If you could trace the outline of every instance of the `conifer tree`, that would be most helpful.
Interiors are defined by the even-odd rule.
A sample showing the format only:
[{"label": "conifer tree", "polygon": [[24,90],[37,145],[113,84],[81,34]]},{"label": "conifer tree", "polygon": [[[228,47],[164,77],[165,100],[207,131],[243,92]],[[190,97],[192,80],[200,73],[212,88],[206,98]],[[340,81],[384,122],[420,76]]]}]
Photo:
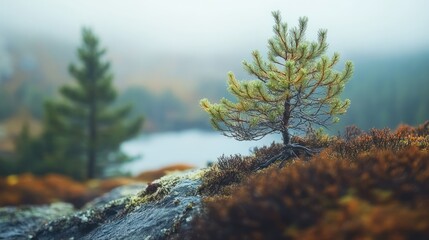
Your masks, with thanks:
[{"label": "conifer tree", "polygon": [[281,153],[269,160],[263,167],[280,158],[284,160],[296,156],[298,151],[303,151],[309,155],[313,152],[304,146],[291,143],[291,137],[290,133],[303,132],[315,125],[325,127],[339,120],[336,116],[345,113],[351,102],[347,99],[343,102],[339,97],[344,88],[346,82],[351,78],[353,71],[353,63],[346,61],[344,71],[335,71],[334,66],[339,62],[339,54],[335,53],[330,58],[325,55],[328,45],[326,41],[327,31],[322,29],[318,33],[318,40],[310,42],[305,37],[308,19],[304,17],[299,19],[299,26],[289,29],[287,23],[281,21],[280,11],[272,12],[275,22],[273,27],[274,35],[268,42],[268,60],[264,60],[258,51],[253,52],[253,63],[243,62],[244,68],[257,79],[250,81],[238,81],[232,72],[228,73],[228,91],[237,98],[237,103],[224,98],[218,103],[212,104],[206,99],[201,100],[200,105],[209,114],[212,126],[227,136],[236,138],[238,140],[256,140],[272,133],[282,133],[284,149]]},{"label": "conifer tree", "polygon": [[86,178],[91,179],[97,176],[106,164],[114,163],[118,160],[123,159],[123,155],[119,151],[120,143],[136,134],[141,126],[142,119],[138,118],[130,121],[126,120],[131,110],[131,106],[116,108],[111,106],[115,101],[117,94],[112,84],[113,76],[110,71],[110,63],[101,59],[107,51],[99,47],[99,40],[89,28],[82,28],[82,44],[77,51],[79,63],[69,65],[69,71],[75,80],[75,84],[63,86],[60,90],[62,101],[58,102],[48,101],[45,106],[45,145],[55,158],[67,158],[77,166],[82,166],[82,162],[86,164]]},{"label": "conifer tree", "polygon": [[17,164],[17,170],[19,167],[19,170],[23,172],[27,172],[32,170],[35,169],[37,162],[34,161],[33,148],[33,141],[30,134],[30,130],[29,125],[28,123],[24,123],[19,134],[15,140],[15,151],[17,154],[15,161],[16,166]]}]

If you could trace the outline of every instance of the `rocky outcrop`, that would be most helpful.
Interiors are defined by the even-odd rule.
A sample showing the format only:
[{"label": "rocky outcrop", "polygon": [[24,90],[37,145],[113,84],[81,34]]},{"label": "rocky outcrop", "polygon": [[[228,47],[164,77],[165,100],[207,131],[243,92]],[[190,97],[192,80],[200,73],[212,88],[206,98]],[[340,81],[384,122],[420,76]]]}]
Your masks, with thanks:
[{"label": "rocky outcrop", "polygon": [[83,209],[88,210],[86,209],[102,208],[107,204],[112,201],[116,200],[117,201],[123,198],[127,198],[137,194],[147,187],[147,184],[143,183],[134,183],[126,185],[115,188],[109,192],[104,194],[101,196],[94,199],[86,204],[83,208]]},{"label": "rocky outcrop", "polygon": [[71,204],[63,203],[55,203],[50,205],[38,206],[14,207],[6,207],[0,208],[0,239],[6,239],[10,240],[17,239],[30,239],[34,237],[34,233],[42,226],[56,219],[72,214],[75,210]]},{"label": "rocky outcrop", "polygon": [[197,170],[189,172],[168,175],[149,184],[145,189],[143,185],[134,185],[116,189],[86,205],[82,210],[73,212],[73,206],[62,203],[45,206],[37,206],[25,208],[0,208],[0,239],[148,239],[165,239],[170,237],[180,230],[185,230],[190,227],[190,221],[201,210],[201,197],[196,193],[201,183],[200,177],[205,170]]}]

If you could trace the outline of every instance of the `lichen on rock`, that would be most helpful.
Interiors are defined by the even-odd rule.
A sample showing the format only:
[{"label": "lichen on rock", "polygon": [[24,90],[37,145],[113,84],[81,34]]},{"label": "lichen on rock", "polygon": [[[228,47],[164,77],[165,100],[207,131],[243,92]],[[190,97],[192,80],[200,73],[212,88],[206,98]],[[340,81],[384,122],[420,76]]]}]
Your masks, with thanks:
[{"label": "lichen on rock", "polygon": [[93,207],[76,213],[70,216],[61,218],[51,222],[38,230],[34,237],[36,239],[68,239],[72,238],[77,239],[164,239],[172,236],[176,233],[181,230],[190,228],[190,223],[194,216],[201,211],[201,198],[198,193],[198,189],[201,184],[201,177],[205,170],[195,170],[187,172],[174,174],[165,176],[160,179],[153,182],[138,194],[128,197],[123,197],[109,202],[102,207]]}]

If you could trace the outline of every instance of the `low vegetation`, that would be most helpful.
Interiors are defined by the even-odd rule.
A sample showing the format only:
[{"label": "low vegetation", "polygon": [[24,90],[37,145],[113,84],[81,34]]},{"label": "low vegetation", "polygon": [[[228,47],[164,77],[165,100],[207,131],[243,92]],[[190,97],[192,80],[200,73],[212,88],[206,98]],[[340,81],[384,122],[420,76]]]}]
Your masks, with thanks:
[{"label": "low vegetation", "polygon": [[149,170],[141,173],[135,177],[136,179],[140,181],[149,183],[166,175],[173,172],[189,170],[195,168],[194,166],[185,164],[176,164],[154,170]]},{"label": "low vegetation", "polygon": [[423,239],[429,237],[429,122],[415,128],[403,125],[393,131],[373,129],[366,133],[354,127],[348,128],[343,136],[330,137],[319,132],[313,132],[302,138],[294,139],[314,148],[323,148],[322,152],[311,158],[303,156],[289,161],[281,169],[278,162],[255,173],[254,169],[260,161],[279,152],[282,146],[274,144],[272,146],[255,150],[253,156],[244,157],[239,155],[220,158],[218,163],[212,166],[203,178],[204,182],[200,190],[204,198],[204,212],[193,222],[194,228],[190,238],[197,239],[387,239]]},{"label": "low vegetation", "polygon": [[61,174],[47,174],[40,177],[30,173],[26,173],[14,175],[9,175],[4,177],[0,176],[0,192],[2,193],[0,199],[0,207],[5,206],[18,206],[36,204],[47,204],[61,201],[70,203],[79,208],[89,201],[117,187],[138,182],[147,183],[151,182],[173,172],[181,171],[193,168],[192,166],[182,164],[178,164],[155,170],[143,172],[139,175],[135,177],[119,177],[103,179],[94,179],[90,181],[80,182]]}]

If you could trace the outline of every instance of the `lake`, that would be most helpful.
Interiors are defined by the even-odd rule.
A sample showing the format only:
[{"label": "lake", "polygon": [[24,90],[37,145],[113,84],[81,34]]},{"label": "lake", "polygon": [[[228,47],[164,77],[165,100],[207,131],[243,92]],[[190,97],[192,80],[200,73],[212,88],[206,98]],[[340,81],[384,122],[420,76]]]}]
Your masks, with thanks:
[{"label": "lake", "polygon": [[136,138],[126,142],[121,145],[121,149],[127,154],[131,156],[139,156],[136,160],[123,166],[123,170],[130,172],[135,175],[143,171],[152,170],[178,163],[182,163],[192,165],[198,167],[205,167],[208,162],[215,162],[219,156],[224,155],[239,154],[248,155],[254,147],[259,146],[270,145],[273,141],[278,142],[282,141],[280,135],[270,135],[258,141],[238,141],[232,138],[225,137],[218,132],[210,132],[198,130],[185,130],[185,131],[148,134],[144,134]]}]

